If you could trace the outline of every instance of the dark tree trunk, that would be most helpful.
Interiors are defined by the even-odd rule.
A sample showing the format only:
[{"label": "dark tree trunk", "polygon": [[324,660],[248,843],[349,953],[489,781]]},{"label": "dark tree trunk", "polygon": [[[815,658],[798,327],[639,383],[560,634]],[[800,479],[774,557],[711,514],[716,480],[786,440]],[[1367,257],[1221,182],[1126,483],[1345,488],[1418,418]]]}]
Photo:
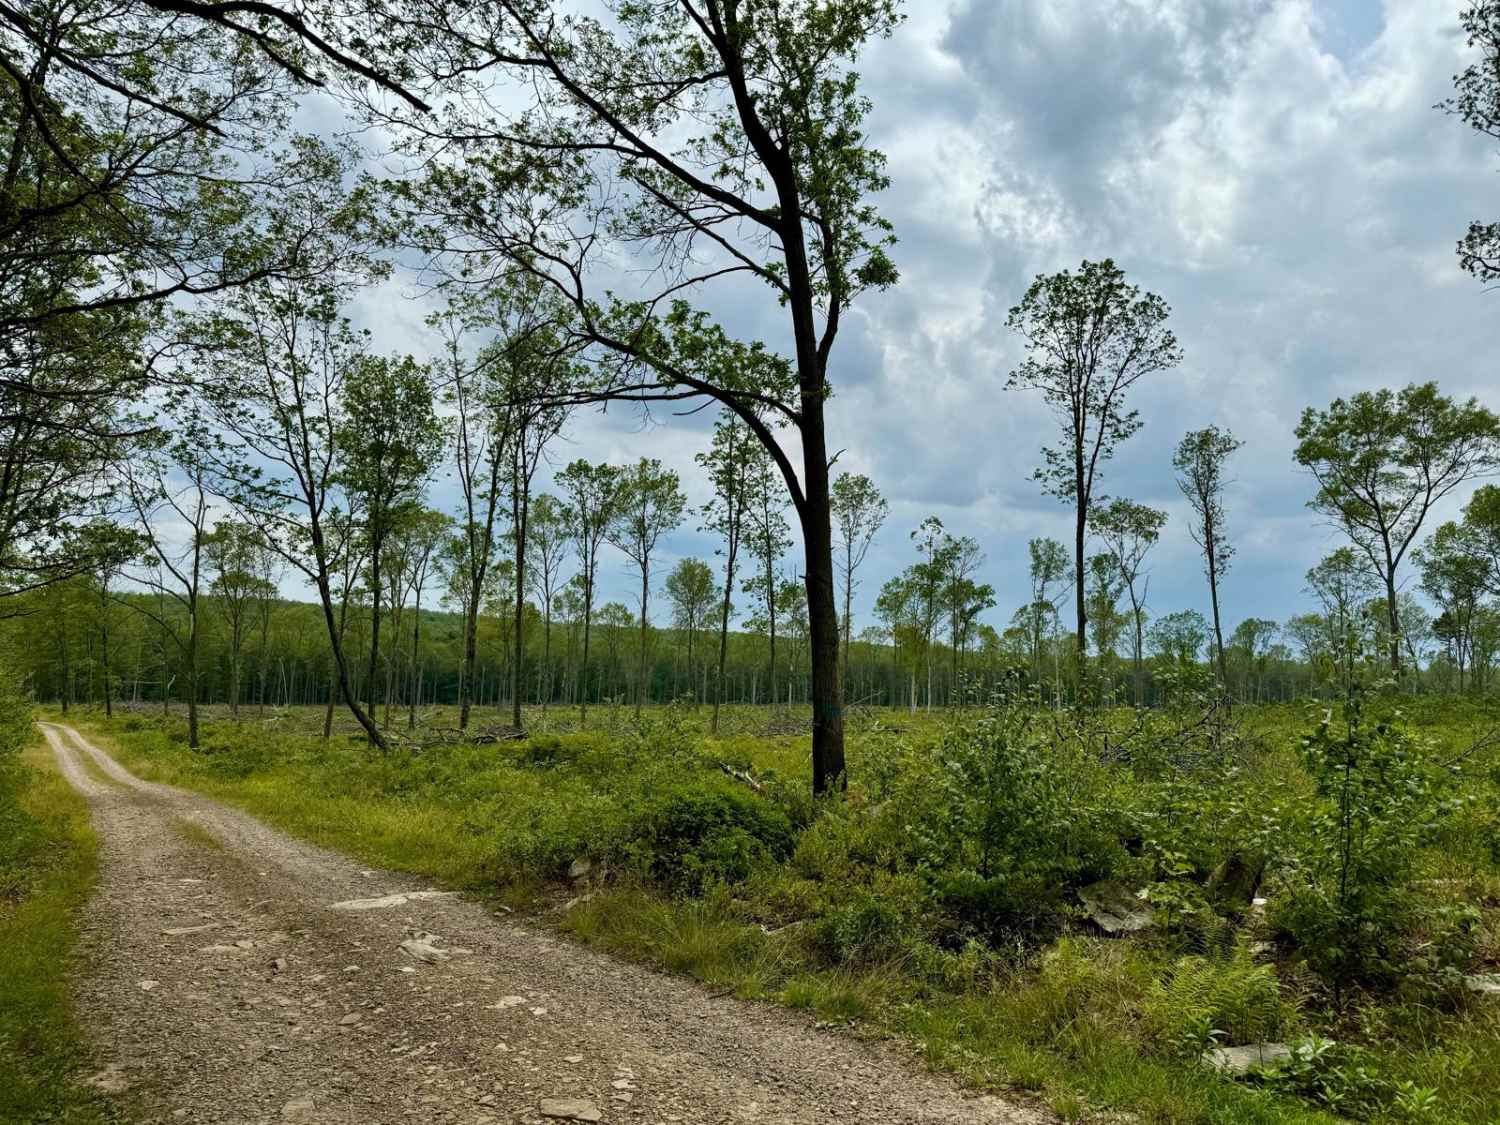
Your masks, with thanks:
[{"label": "dark tree trunk", "polygon": [[821,387],[816,398],[804,395],[802,435],[806,497],[801,521],[805,548],[805,579],[809,614],[813,708],[813,787],[816,795],[845,787],[847,780],[844,741],[843,693],[839,668],[839,627],[836,609],[827,452],[823,421]]}]

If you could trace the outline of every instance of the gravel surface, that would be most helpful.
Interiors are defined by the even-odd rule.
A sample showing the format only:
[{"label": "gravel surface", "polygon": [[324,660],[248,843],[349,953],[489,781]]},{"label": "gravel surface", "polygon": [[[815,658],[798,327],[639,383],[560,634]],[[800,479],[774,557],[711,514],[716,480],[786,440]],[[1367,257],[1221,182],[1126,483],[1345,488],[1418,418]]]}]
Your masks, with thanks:
[{"label": "gravel surface", "polygon": [[298,1123],[321,1125],[583,1121],[701,1125],[735,1122],[1002,1123],[1041,1125],[1040,1110],[958,1090],[951,1081],[921,1071],[901,1049],[816,1030],[807,1016],[710,994],[701,987],[587,950],[423,885],[408,876],[363,869],[347,858],[300,843],[239,812],[192,793],[139,780],[68,726],[41,724],[65,777],[89,799],[102,846],[102,878],[85,927],[80,1013],[103,1068],[88,1078],[145,1122]]}]

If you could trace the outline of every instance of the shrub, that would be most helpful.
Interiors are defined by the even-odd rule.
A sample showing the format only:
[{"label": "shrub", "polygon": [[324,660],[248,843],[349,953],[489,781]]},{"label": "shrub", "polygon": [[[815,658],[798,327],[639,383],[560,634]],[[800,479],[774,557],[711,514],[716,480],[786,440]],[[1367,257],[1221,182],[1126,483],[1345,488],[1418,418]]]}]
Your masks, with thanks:
[{"label": "shrub", "polygon": [[1274,901],[1273,925],[1295,941],[1308,963],[1332,989],[1337,1004],[1349,985],[1357,982],[1389,984],[1407,971],[1410,940],[1429,919],[1431,904],[1412,888],[1420,848],[1434,839],[1456,805],[1441,796],[1434,773],[1421,758],[1416,742],[1398,721],[1370,723],[1357,690],[1345,702],[1343,721],[1336,726],[1329,712],[1302,744],[1304,761],[1316,787],[1316,799],[1297,850],[1282,859],[1288,890]]},{"label": "shrub", "polygon": [[745,881],[759,863],[787,860],[794,850],[795,838],[791,822],[779,807],[752,795],[736,791],[695,788],[672,793],[646,810],[635,844],[636,850],[647,849],[650,877],[679,894],[697,894],[713,882],[733,884]]}]

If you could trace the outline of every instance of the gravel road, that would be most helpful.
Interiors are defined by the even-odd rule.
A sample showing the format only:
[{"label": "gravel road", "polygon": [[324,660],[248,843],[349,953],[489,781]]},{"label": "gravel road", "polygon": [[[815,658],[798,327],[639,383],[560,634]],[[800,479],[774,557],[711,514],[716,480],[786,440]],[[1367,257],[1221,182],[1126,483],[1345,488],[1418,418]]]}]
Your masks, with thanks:
[{"label": "gravel road", "polygon": [[142,1122],[344,1125],[590,1121],[613,1123],[999,1123],[1038,1125],[1046,1119],[1035,1109],[961,1091],[951,1081],[923,1072],[903,1050],[814,1029],[808,1016],[712,994],[696,985],[598,954],[401,875],[374,870],[295,840],[239,812],[192,793],[139,780],[69,726],[41,724],[63,774],[89,800],[102,848],[101,882],[85,925],[78,1005],[98,1060],[88,1079]]}]

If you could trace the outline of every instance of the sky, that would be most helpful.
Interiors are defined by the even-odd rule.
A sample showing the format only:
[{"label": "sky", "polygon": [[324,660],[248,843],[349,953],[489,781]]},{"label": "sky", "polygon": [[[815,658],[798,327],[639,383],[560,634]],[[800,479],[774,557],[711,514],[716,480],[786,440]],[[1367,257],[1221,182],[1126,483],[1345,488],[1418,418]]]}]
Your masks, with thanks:
[{"label": "sky", "polygon": [[[1308,607],[1303,574],[1340,540],[1306,505],[1314,486],[1291,458],[1300,411],[1357,390],[1436,379],[1448,394],[1500,402],[1487,335],[1499,298],[1460,271],[1453,247],[1471,219],[1497,217],[1500,152],[1438,109],[1466,55],[1454,0],[956,0],[907,4],[905,24],[861,59],[872,143],[887,154],[892,185],[877,201],[896,229],[899,286],[862,299],[833,353],[829,427],[840,470],[867,473],[890,501],[891,514],[862,571],[854,629],[865,627],[879,585],[915,559],[909,534],[928,514],[981,544],[998,605],[986,618],[1000,628],[1026,597],[1027,540],[1040,534],[1070,540],[1071,513],[1030,479],[1057,426],[1036,395],[1004,388],[1022,353],[1004,320],[1034,275],[1112,256],[1131,280],[1166,299],[1185,357],[1179,368],[1143,380],[1131,400],[1146,424],[1107,465],[1102,490],[1167,510],[1170,522],[1148,564],[1152,615],[1208,606],[1206,583],[1171,467],[1171,451],[1185,431],[1216,423],[1242,438],[1225,507],[1238,552],[1221,588],[1227,631],[1248,615],[1282,620]],[[551,454],[557,467],[577,457],[622,462],[650,455],[677,469],[695,505],[708,498],[692,457],[706,446],[711,415],[649,422],[619,407],[577,416]],[[358,313],[383,348],[421,352],[421,308],[395,283],[362,297]],[[787,351],[787,323],[767,294],[763,306],[723,309],[729,329]],[[712,560],[716,543],[690,520],[664,544],[658,575],[688,554]],[[604,596],[634,602],[628,560],[612,554],[603,567]],[[434,498],[451,500],[452,483],[438,480]]]}]

